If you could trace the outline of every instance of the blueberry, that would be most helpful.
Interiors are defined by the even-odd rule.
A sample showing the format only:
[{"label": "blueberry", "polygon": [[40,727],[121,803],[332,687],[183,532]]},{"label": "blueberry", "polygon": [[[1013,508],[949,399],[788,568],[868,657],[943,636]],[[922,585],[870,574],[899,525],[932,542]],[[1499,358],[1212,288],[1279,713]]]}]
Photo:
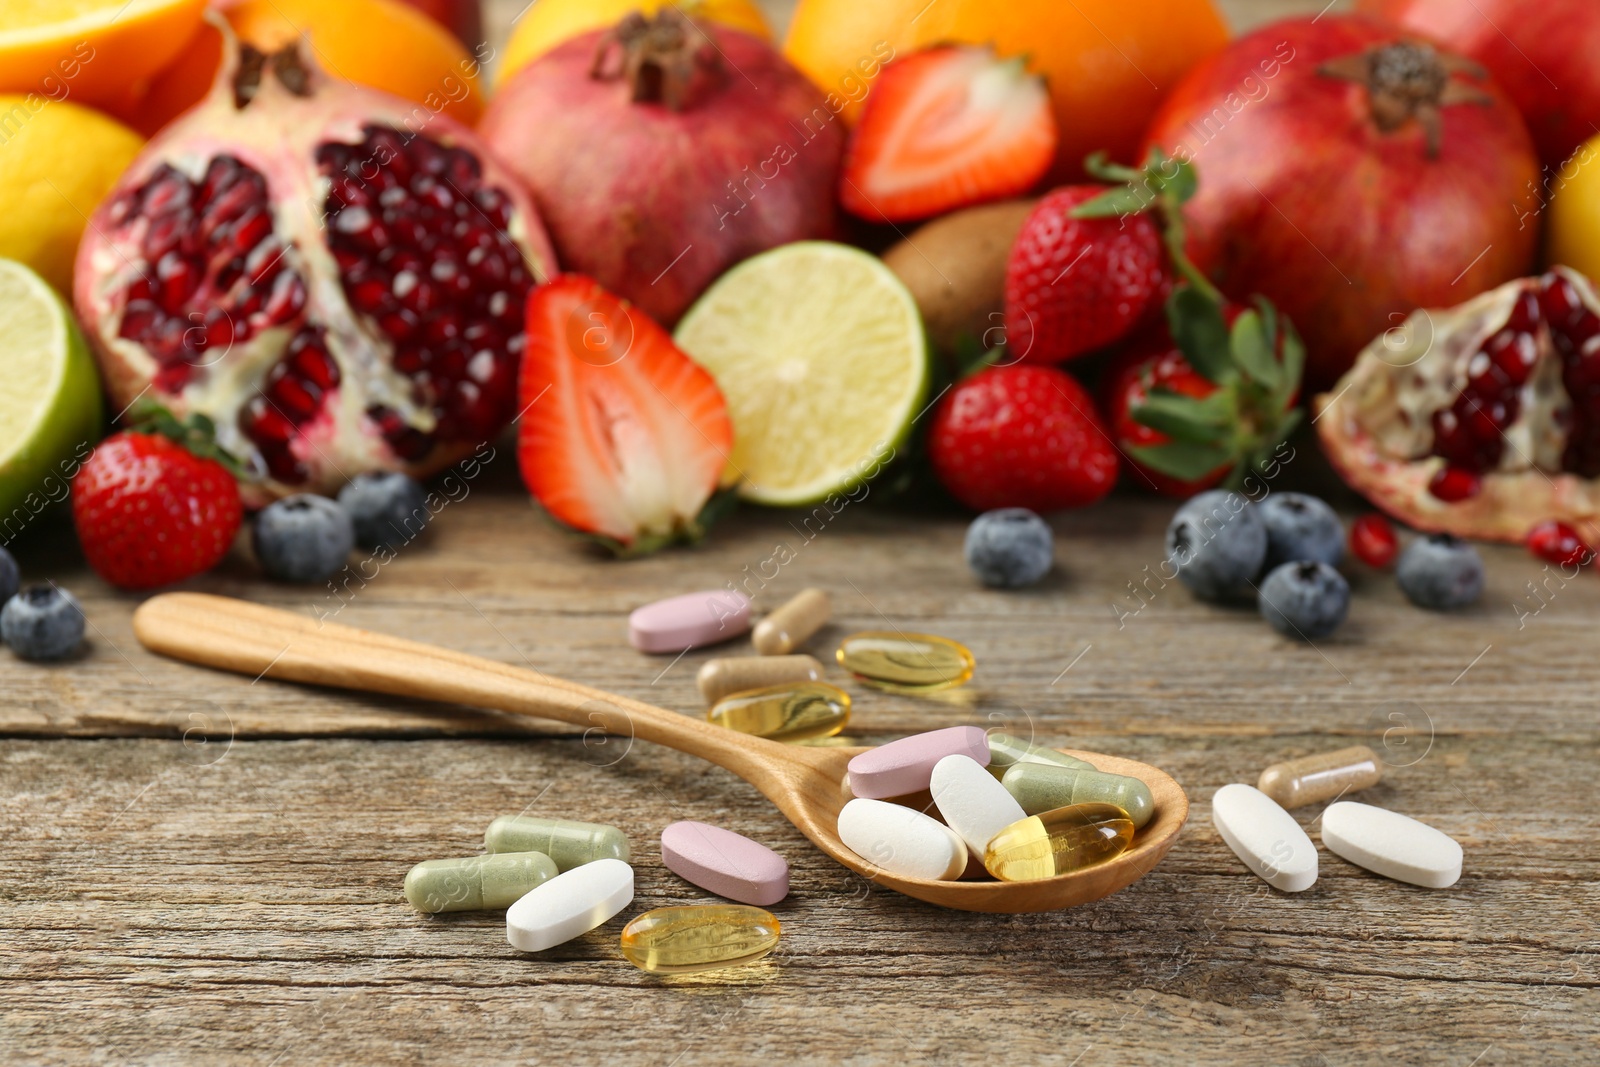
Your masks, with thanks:
[{"label": "blueberry", "polygon": [[1342,561],[1345,550],[1345,535],[1342,523],[1332,508],[1318,498],[1301,493],[1284,492],[1271,495],[1259,504],[1259,513],[1267,529],[1268,547],[1265,569],[1271,571],[1286,562],[1312,561],[1336,566]]},{"label": "blueberry", "polygon": [[1260,573],[1267,549],[1267,531],[1257,509],[1237,493],[1214,490],[1197,495],[1180,507],[1169,524],[1166,535],[1167,555],[1179,578],[1199,599],[1221,601],[1243,596],[1249,589],[1249,583]]},{"label": "blueberry", "polygon": [[426,490],[415,480],[398,472],[376,472],[357,475],[338,494],[338,503],[350,514],[358,543],[368,549],[397,549],[419,535],[431,516],[426,504]]},{"label": "blueberry", "polygon": [[967,564],[985,585],[1001,588],[1017,588],[1035,584],[1050,570],[1053,560],[1053,535],[1050,527],[1039,515],[1025,508],[1005,508],[985,512],[972,522],[966,533],[964,551]]},{"label": "blueberry", "polygon": [[13,556],[4,548],[0,546],[0,605],[2,605],[18,592],[20,585],[20,570]]},{"label": "blueberry", "polygon": [[1263,580],[1258,593],[1258,607],[1262,616],[1274,629],[1286,635],[1313,639],[1329,635],[1343,623],[1347,615],[1350,598],[1349,585],[1341,574],[1327,563],[1315,561],[1300,561],[1280,564]]},{"label": "blueberry", "polygon": [[1403,593],[1417,606],[1435,610],[1447,610],[1473,604],[1482,593],[1485,577],[1484,565],[1478,551],[1469,543],[1451,535],[1431,534],[1414,539],[1401,553],[1396,569],[1396,578]]},{"label": "blueberry", "polygon": [[300,494],[275,501],[256,516],[253,529],[253,543],[257,557],[268,576],[281,581],[305,583],[325,581],[341,569],[354,545],[355,535],[350,515],[331,499],[309,494]]},{"label": "blueberry", "polygon": [[35,585],[9,598],[0,612],[0,635],[16,655],[24,659],[44,661],[62,659],[72,654],[81,645],[85,630],[85,619],[80,604],[74,596],[52,585]]}]

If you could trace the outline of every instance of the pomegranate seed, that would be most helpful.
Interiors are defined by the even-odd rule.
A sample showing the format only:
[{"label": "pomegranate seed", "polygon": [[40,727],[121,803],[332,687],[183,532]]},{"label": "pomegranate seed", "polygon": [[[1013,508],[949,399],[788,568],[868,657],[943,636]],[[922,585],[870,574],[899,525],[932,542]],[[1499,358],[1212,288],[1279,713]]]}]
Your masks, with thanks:
[{"label": "pomegranate seed", "polygon": [[163,310],[170,314],[178,314],[197,289],[201,279],[201,271],[175,252],[170,252],[157,263],[156,270],[160,292],[159,302]]},{"label": "pomegranate seed", "polygon": [[244,255],[254,248],[272,232],[272,220],[268,210],[258,205],[250,208],[233,224],[228,235],[224,240],[223,247],[231,250],[238,255]]},{"label": "pomegranate seed", "polygon": [[351,286],[348,290],[348,297],[352,306],[360,312],[375,316],[387,310],[392,304],[389,291],[391,287],[380,280],[373,277]]},{"label": "pomegranate seed", "polygon": [[411,311],[400,309],[383,315],[378,321],[379,327],[390,340],[396,343],[407,341],[415,335],[418,329],[418,319]]},{"label": "pomegranate seed", "polygon": [[152,331],[163,316],[161,310],[153,303],[147,300],[135,300],[128,303],[124,311],[119,330],[119,336],[126,339],[141,339]]},{"label": "pomegranate seed", "polygon": [[187,208],[192,198],[193,186],[183,174],[167,164],[163,164],[149,183],[144,187],[141,205],[142,213],[151,218],[175,211]]},{"label": "pomegranate seed", "polygon": [[177,363],[163,368],[156,373],[153,379],[156,388],[166,392],[173,393],[179,392],[188,384],[192,377],[193,369],[190,365],[183,363]]},{"label": "pomegranate seed", "polygon": [[1449,503],[1464,501],[1476,495],[1481,488],[1481,478],[1477,473],[1459,467],[1445,466],[1431,479],[1428,488],[1430,493],[1439,500]]},{"label": "pomegranate seed", "polygon": [[157,262],[168,253],[177,250],[180,245],[184,229],[192,224],[192,219],[179,215],[171,215],[152,222],[145,236],[141,250],[149,262]]},{"label": "pomegranate seed", "polygon": [[304,282],[296,275],[286,271],[278,276],[262,313],[269,323],[276,324],[284,323],[297,316],[304,305],[306,294]]},{"label": "pomegranate seed", "polygon": [[1521,386],[1526,380],[1538,357],[1537,341],[1531,333],[1502,330],[1491,338],[1482,351],[1504,375],[1506,383],[1515,386]]},{"label": "pomegranate seed", "polygon": [[428,366],[428,360],[425,350],[412,348],[398,350],[393,357],[392,364],[395,370],[408,375],[415,375],[423,371]]},{"label": "pomegranate seed", "polygon": [[1398,552],[1398,539],[1393,527],[1385,517],[1375,512],[1358,517],[1351,525],[1348,540],[1351,553],[1367,565],[1379,569],[1387,568],[1394,560]]},{"label": "pomegranate seed", "polygon": [[320,390],[296,376],[285,374],[272,383],[269,398],[297,425],[310,418],[320,407],[322,396]]},{"label": "pomegranate seed", "polygon": [[1572,526],[1556,520],[1547,520],[1536,524],[1527,536],[1526,543],[1533,555],[1551,564],[1576,567],[1586,565],[1594,559],[1594,553]]},{"label": "pomegranate seed", "polygon": [[1544,317],[1549,320],[1552,330],[1564,330],[1583,305],[1580,294],[1570,281],[1558,274],[1551,272],[1541,277],[1539,284],[1539,304]]}]

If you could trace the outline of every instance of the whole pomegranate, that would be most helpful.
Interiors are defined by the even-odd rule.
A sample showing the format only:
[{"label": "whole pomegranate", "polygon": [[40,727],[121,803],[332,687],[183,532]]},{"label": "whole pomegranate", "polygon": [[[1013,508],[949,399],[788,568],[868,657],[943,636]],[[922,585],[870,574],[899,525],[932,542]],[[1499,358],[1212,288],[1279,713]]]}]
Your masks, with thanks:
[{"label": "whole pomegranate", "polygon": [[781,244],[831,235],[835,225],[834,191],[844,140],[841,122],[812,84],[765,42],[735,30],[693,21],[667,6],[652,20],[633,12],[612,29],[574,38],[517,72],[501,87],[478,129],[491,146],[532,191],[565,267],[590,276],[670,327],[715,278],[738,261]]},{"label": "whole pomegranate", "polygon": [[1547,168],[1558,168],[1600,128],[1600,67],[1594,60],[1600,53],[1600,5],[1587,0],[1359,0],[1358,9],[1428,37],[1483,64],[1521,111]]},{"label": "whole pomegranate", "polygon": [[1515,280],[1447,311],[1420,311],[1369,345],[1336,389],[1317,398],[1316,427],[1325,451],[1347,482],[1381,508],[1417,529],[1521,543],[1538,523],[1549,519],[1568,523],[1590,544],[1600,538],[1600,301],[1585,278],[1559,266],[1542,277]]},{"label": "whole pomegranate", "polygon": [[401,99],[326,77],[303,62],[295,46],[269,56],[233,43],[212,95],[153,139],[95,213],[78,254],[74,298],[117,408],[148,396],[180,414],[201,413],[215,421],[219,443],[252,468],[251,502],[297,490],[331,491],[361,471],[396,468],[418,476],[446,465],[496,433],[513,417],[528,290],[555,268],[552,254],[530,201],[468,129]]},{"label": "whole pomegranate", "polygon": [[1528,132],[1514,107],[1472,64],[1364,19],[1325,16],[1274,24],[1240,39],[1190,72],[1163,105],[1147,135],[1148,144],[1195,163],[1200,189],[1184,208],[1191,229],[1189,250],[1196,263],[1236,300],[1264,294],[1297,324],[1308,348],[1307,384],[1323,388],[1348,368],[1363,345],[1417,308],[1447,304],[1529,272],[1536,252],[1537,228],[1526,224],[1519,206],[1533,196],[1539,166]]}]

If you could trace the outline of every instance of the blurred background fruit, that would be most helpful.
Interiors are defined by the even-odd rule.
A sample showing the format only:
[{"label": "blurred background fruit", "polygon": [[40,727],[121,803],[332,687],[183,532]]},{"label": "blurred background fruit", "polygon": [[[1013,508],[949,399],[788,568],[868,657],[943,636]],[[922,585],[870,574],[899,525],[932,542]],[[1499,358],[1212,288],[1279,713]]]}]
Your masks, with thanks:
[{"label": "blurred background fruit", "polygon": [[102,406],[99,378],[85,342],[63,299],[26,266],[0,258],[0,333],[4,346],[5,387],[0,390],[0,534],[9,542],[46,503],[65,499],[68,482],[101,434]]},{"label": "blurred background fruit", "polygon": [[[588,275],[669,328],[718,275],[744,258],[794,240],[831,236],[835,226],[835,189],[844,136],[839,123],[814,118],[823,108],[821,94],[768,43],[749,34],[710,23],[696,24],[669,9],[649,21],[633,14],[615,28],[575,38],[525,67],[499,89],[479,129],[486,141],[532,192],[564,268]],[[597,47],[608,40],[602,77],[595,77]]]},{"label": "blurred background fruit", "polygon": [[1493,83],[1473,76],[1471,62],[1406,43],[1399,32],[1369,20],[1331,15],[1264,26],[1198,66],[1176,87],[1150,126],[1148,142],[1174,156],[1193,158],[1200,190],[1186,206],[1191,256],[1225,293],[1241,302],[1257,292],[1268,297],[1296,323],[1308,347],[1307,384],[1324,388],[1347,369],[1364,345],[1420,307],[1443,307],[1530,271],[1539,231],[1519,217],[1517,206],[1533,198],[1539,176],[1538,157],[1519,113]]},{"label": "blurred background fruit", "polygon": [[479,0],[402,0],[447,28],[470,50],[478,48],[484,39],[482,13],[482,6]]},{"label": "blurred background fruit", "polygon": [[1360,0],[1357,9],[1386,19],[1407,30],[1428,36],[1483,64],[1523,114],[1547,167],[1560,167],[1580,144],[1600,130],[1600,47],[1600,4],[1587,0]]},{"label": "blurred background fruit", "polygon": [[92,106],[108,105],[123,97],[129,85],[141,84],[173,59],[200,23],[206,0],[8,0],[0,20],[0,92],[37,93],[55,100],[69,99]]},{"label": "blurred background fruit", "polygon": [[[463,124],[475,125],[483,111],[479,64],[465,46],[438,23],[401,0],[237,0],[221,9],[238,39],[270,52],[308,36],[317,62],[330,75],[394,94],[417,104],[419,121],[434,113],[443,113]],[[214,82],[223,52],[220,30],[203,22],[188,36],[179,55],[146,83],[132,87],[110,106],[111,111],[149,136],[200,101]]]},{"label": "blurred background fruit", "polygon": [[1600,278],[1600,134],[1586,143],[1573,160],[1583,164],[1565,167],[1550,183],[1552,192],[1547,218],[1547,259],[1552,264],[1565,264],[1592,279]]},{"label": "blurred background fruit", "polygon": [[660,0],[539,0],[524,10],[512,29],[496,72],[496,85],[503,84],[509,76],[564,42],[588,32],[613,26],[630,12],[637,11],[646,16],[652,16],[665,6],[674,7],[690,17],[724,25],[770,41],[772,33],[759,5],[751,0],[681,0],[667,5]]},{"label": "blurred background fruit", "polygon": [[142,138],[118,122],[74,103],[51,101],[38,96],[0,95],[0,256],[26,263],[64,294],[70,292],[74,255],[88,218],[143,146]]},{"label": "blurred background fruit", "polygon": [[1061,137],[1052,177],[1059,182],[1082,174],[1082,162],[1090,152],[1105,149],[1115,158],[1131,162],[1142,130],[1167,90],[1191,65],[1226,43],[1227,28],[1209,0],[1075,0],[1069,4],[1058,0],[873,0],[799,0],[784,46],[785,53],[826,93],[834,95],[846,121],[853,122],[884,63],[930,45],[949,43],[990,44],[1004,57],[1026,56],[1031,69],[1047,79]]}]

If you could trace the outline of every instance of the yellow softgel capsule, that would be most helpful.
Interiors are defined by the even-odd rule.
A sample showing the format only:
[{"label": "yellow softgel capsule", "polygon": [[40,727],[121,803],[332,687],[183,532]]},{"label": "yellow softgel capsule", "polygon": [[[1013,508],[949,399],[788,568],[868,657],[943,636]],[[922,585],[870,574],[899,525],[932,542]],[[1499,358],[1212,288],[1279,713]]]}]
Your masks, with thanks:
[{"label": "yellow softgel capsule", "polygon": [[628,961],[644,971],[661,974],[682,974],[742,965],[759,961],[777,946],[781,927],[775,915],[763,909],[745,905],[709,905],[659,908],[640,915],[630,921],[621,933],[621,951]]},{"label": "yellow softgel capsule", "polygon": [[972,677],[975,661],[971,651],[956,642],[936,635],[869,631],[851,635],[843,639],[836,653],[837,662],[861,681],[887,689],[928,692],[951,688],[964,684]]},{"label": "yellow softgel capsule", "polygon": [[709,722],[744,733],[784,742],[796,742],[837,735],[848,722],[851,700],[845,691],[819,681],[793,684],[773,686],[734,694],[719,700],[706,715]]},{"label": "yellow softgel capsule", "polygon": [[1005,881],[1028,881],[1070,873],[1108,861],[1126,851],[1133,839],[1134,825],[1125,812],[1111,804],[1085,803],[1055,809],[1012,823],[992,838],[985,851],[984,866],[992,876]]}]

